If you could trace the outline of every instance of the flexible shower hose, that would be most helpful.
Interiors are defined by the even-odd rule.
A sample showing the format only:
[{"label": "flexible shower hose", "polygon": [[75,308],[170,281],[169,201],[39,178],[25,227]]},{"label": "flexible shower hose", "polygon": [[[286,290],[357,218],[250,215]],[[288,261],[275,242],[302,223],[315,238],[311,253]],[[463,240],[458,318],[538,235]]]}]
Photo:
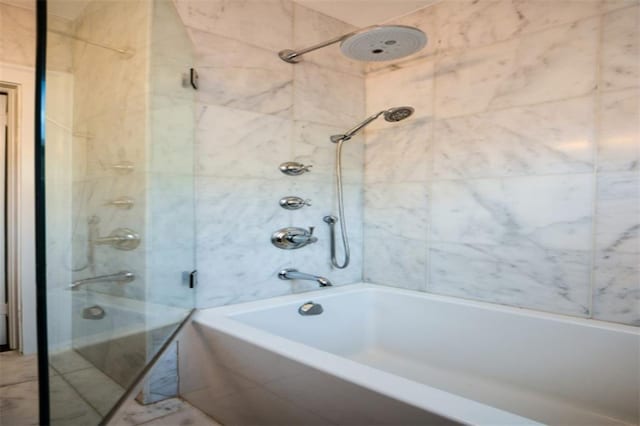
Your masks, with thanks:
[{"label": "flexible shower hose", "polygon": [[342,239],[344,250],[344,261],[341,265],[336,258],[336,253],[334,229],[332,227],[331,244],[331,261],[334,267],[340,269],[344,269],[349,265],[350,259],[350,252],[344,210],[342,174],[342,147],[344,140],[343,139],[338,142],[336,153],[336,182],[338,202],[339,218]]}]

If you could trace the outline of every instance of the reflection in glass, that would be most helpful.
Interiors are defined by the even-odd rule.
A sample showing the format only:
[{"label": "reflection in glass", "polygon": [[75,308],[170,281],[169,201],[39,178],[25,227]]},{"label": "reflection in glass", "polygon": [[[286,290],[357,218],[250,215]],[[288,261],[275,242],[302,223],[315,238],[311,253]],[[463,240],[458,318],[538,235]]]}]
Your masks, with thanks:
[{"label": "reflection in glass", "polygon": [[[50,365],[55,376],[51,379],[51,416],[53,424],[97,424],[106,416],[193,307],[193,293],[185,279],[194,267],[193,164],[193,88],[183,86],[183,77],[192,64],[190,43],[171,1],[92,0],[77,2],[50,0],[48,25],[46,130],[47,196],[47,286]],[[156,372],[164,377],[160,390],[151,378],[141,396],[148,403],[158,394],[170,394],[178,382],[170,380],[176,352],[170,348],[165,369]]]}]

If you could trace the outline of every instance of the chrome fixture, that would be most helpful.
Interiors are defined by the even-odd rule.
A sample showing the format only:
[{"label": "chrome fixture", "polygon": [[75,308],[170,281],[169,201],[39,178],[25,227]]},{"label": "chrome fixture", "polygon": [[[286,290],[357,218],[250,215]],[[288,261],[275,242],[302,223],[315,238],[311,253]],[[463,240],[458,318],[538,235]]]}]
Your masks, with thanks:
[{"label": "chrome fixture", "polygon": [[294,50],[288,49],[280,51],[278,55],[283,61],[294,64],[299,62],[301,56],[312,51],[340,42],[340,47],[343,54],[350,58],[361,61],[387,61],[401,58],[419,51],[427,45],[427,36],[422,30],[413,27],[397,25],[375,25],[342,35],[304,49]]},{"label": "chrome fixture", "polygon": [[111,168],[117,171],[118,172],[125,174],[130,173],[134,171],[134,164],[128,161],[123,161],[112,165]]},{"label": "chrome fixture", "polygon": [[[90,273],[95,273],[95,254],[94,256],[95,248],[93,241],[98,237],[98,225],[101,219],[97,216],[93,215],[88,218],[87,222],[86,261],[82,266],[75,266],[73,255],[71,252],[71,265],[70,270],[73,272],[80,272],[89,269]],[[78,251],[82,253],[82,250]]]},{"label": "chrome fixture", "polygon": [[283,249],[297,249],[318,241],[317,237],[313,236],[314,229],[313,225],[307,230],[303,228],[291,227],[283,228],[273,233],[271,239],[272,244],[277,247]]},{"label": "chrome fixture", "polygon": [[102,307],[98,305],[93,305],[95,306],[88,307],[83,309],[82,314],[82,318],[86,319],[95,320],[99,320],[105,317],[106,316],[106,312],[105,311]]},{"label": "chrome fixture", "polygon": [[278,277],[282,280],[308,280],[315,281],[322,287],[332,286],[332,283],[328,279],[323,277],[305,273],[300,272],[296,269],[290,268],[279,271]]},{"label": "chrome fixture", "polygon": [[283,163],[279,166],[280,171],[285,174],[289,176],[297,176],[309,172],[312,165],[305,165],[301,163],[292,161]]},{"label": "chrome fixture", "polygon": [[107,205],[122,209],[131,209],[134,205],[134,201],[132,198],[128,197],[124,196],[126,197],[120,197],[116,199],[114,199],[106,203],[106,205]]},{"label": "chrome fixture", "polygon": [[329,138],[334,144],[342,141],[346,141],[350,139],[361,130],[381,116],[384,116],[384,119],[389,122],[397,122],[405,119],[411,116],[415,110],[409,106],[404,106],[400,107],[396,107],[381,111],[369,117],[348,131],[344,134],[334,135]]},{"label": "chrome fixture", "polygon": [[119,284],[123,284],[131,282],[135,280],[135,274],[131,272],[127,271],[121,271],[117,273],[105,275],[82,279],[74,281],[69,285],[69,289],[73,290],[77,290],[81,287],[88,284],[100,283],[105,282],[115,282]]},{"label": "chrome fixture", "polygon": [[298,313],[303,316],[311,316],[318,315],[323,313],[323,308],[321,304],[312,302],[313,301],[309,301],[302,305],[298,308]]},{"label": "chrome fixture", "polygon": [[337,143],[335,169],[339,216],[342,240],[344,251],[344,261],[341,265],[336,259],[335,238],[335,224],[338,219],[334,216],[325,216],[323,220],[329,225],[331,233],[330,241],[331,257],[331,261],[333,266],[339,269],[343,269],[347,267],[350,261],[350,251],[347,232],[347,228],[345,220],[343,195],[342,172],[342,147],[344,142],[350,140],[354,135],[381,116],[388,122],[397,122],[405,119],[411,116],[414,112],[414,108],[407,106],[402,106],[381,111],[369,117],[354,127],[343,134],[330,136],[330,140],[334,143]]},{"label": "chrome fixture", "polygon": [[311,206],[311,200],[307,199],[306,200],[296,196],[287,196],[280,199],[279,203],[282,208],[289,210],[296,210],[301,208],[305,206]]},{"label": "chrome fixture", "polygon": [[109,245],[118,250],[132,250],[138,247],[140,243],[140,236],[134,231],[128,228],[116,228],[108,237],[100,237],[93,239],[93,245]]}]

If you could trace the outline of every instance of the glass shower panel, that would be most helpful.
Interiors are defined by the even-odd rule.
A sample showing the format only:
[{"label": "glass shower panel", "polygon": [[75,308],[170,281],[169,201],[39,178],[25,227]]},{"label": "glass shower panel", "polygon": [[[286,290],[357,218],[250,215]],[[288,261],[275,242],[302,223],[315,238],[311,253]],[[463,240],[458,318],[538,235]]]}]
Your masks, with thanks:
[{"label": "glass shower panel", "polygon": [[[194,195],[193,190],[194,90],[188,82],[192,62],[190,42],[171,1],[129,0],[92,0],[77,2],[48,0],[46,123],[47,279],[51,418],[53,424],[99,424],[113,409],[194,306],[194,290],[190,284],[194,267]],[[161,365],[154,374],[163,376],[163,380],[148,379],[142,393],[142,401],[153,402],[154,396],[170,394],[176,361],[176,349],[170,347]]]}]

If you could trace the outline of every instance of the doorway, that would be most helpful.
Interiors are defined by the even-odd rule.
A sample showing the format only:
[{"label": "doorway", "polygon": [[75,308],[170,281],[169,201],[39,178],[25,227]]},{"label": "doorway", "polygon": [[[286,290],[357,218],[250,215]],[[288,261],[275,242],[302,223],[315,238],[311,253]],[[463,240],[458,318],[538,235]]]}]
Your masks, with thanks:
[{"label": "doorway", "polygon": [[8,94],[0,91],[0,279],[2,283],[0,287],[0,352],[11,350],[9,343],[8,293],[9,293],[6,267],[7,261],[6,217],[7,205],[7,171],[8,167],[7,163],[8,139]]},{"label": "doorway", "polygon": [[19,126],[20,108],[20,84],[0,81],[0,352],[12,350],[23,351],[21,335],[22,319],[20,302],[21,298],[19,254],[20,246],[19,216],[20,184],[19,144],[20,136]]}]

